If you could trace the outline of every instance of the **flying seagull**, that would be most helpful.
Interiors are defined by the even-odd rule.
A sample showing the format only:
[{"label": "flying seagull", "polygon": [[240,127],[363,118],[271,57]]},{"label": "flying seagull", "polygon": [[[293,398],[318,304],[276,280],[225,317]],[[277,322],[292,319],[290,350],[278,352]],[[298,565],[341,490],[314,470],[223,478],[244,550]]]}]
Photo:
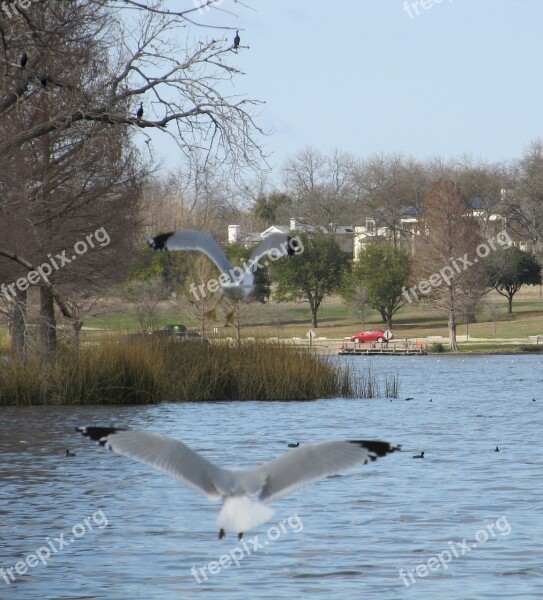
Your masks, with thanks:
[{"label": "flying seagull", "polygon": [[236,50],[239,48],[241,40],[239,35],[239,31],[236,31],[236,35],[234,38],[233,46]]},{"label": "flying seagull", "polygon": [[271,461],[251,469],[227,469],[216,467],[183,443],[170,437],[144,431],[130,430],[107,427],[79,427],[75,429],[115,453],[156,468],[213,501],[223,500],[223,506],[215,523],[220,529],[219,538],[224,538],[226,530],[238,533],[238,540],[246,532],[270,520],[276,512],[267,505],[272,500],[282,497],[310,483],[360,464],[366,464],[401,448],[385,442],[356,440],[305,444]]},{"label": "flying seagull", "polygon": [[[267,255],[274,260],[280,257],[290,256],[296,253],[300,247],[296,244],[296,238],[291,238],[288,234],[278,233],[270,234],[255,248],[247,265],[243,268],[233,266],[212,236],[207,233],[195,230],[185,230],[161,234],[149,240],[149,245],[156,250],[174,251],[199,251],[204,253],[212,260],[222,273],[219,279],[222,294],[233,300],[241,300],[248,296],[254,289],[254,272],[260,265],[259,260]],[[216,306],[208,314],[214,314]],[[264,261],[264,266],[268,266],[268,262]]]}]

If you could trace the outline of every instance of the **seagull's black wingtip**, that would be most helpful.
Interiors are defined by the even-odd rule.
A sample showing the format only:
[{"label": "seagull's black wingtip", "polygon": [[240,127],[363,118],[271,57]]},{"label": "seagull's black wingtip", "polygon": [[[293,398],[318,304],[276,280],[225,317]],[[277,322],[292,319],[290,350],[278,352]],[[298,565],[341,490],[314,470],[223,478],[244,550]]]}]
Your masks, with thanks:
[{"label": "seagull's black wingtip", "polygon": [[163,251],[167,251],[168,249],[166,246],[167,242],[174,232],[170,232],[158,235],[150,239],[148,243],[149,246],[156,250]]},{"label": "seagull's black wingtip", "polygon": [[370,440],[349,440],[350,443],[356,444],[368,450],[370,460],[375,461],[378,457],[382,457],[390,453],[401,450],[401,445],[394,445],[387,442]]},{"label": "seagull's black wingtip", "polygon": [[97,427],[91,426],[89,427],[77,427],[74,429],[84,436],[104,446],[105,446],[108,436],[115,433],[119,431],[126,431],[123,429],[111,427]]}]

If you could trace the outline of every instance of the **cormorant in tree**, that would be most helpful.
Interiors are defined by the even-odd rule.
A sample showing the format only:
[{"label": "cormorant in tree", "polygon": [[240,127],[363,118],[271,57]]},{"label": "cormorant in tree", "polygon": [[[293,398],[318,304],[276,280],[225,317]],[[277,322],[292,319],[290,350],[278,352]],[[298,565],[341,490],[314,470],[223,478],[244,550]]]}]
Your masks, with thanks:
[{"label": "cormorant in tree", "polygon": [[39,80],[41,85],[44,89],[47,85],[48,79],[46,75],[44,75],[39,78]]},{"label": "cormorant in tree", "polygon": [[21,55],[19,63],[21,69],[24,69],[27,63],[28,59],[27,53],[23,51],[23,52]]},{"label": "cormorant in tree", "polygon": [[241,40],[239,35],[239,31],[236,31],[236,35],[234,39],[234,46],[233,44],[234,49],[238,49]]},{"label": "cormorant in tree", "polygon": [[143,115],[144,111],[143,106],[141,101],[140,104],[140,105],[137,111],[136,115],[138,120],[142,120],[141,119]]}]

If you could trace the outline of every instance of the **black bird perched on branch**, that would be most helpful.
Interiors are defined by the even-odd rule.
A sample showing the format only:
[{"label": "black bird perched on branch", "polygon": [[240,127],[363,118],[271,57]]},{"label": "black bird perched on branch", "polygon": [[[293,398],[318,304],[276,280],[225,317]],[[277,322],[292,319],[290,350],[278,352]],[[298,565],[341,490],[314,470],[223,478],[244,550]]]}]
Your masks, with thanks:
[{"label": "black bird perched on branch", "polygon": [[39,77],[39,80],[42,87],[44,88],[47,86],[48,78],[46,75],[42,75],[44,76]]},{"label": "black bird perched on branch", "polygon": [[239,31],[236,31],[236,35],[234,39],[233,45],[234,49],[238,49],[241,41],[239,34]]},{"label": "black bird perched on branch", "polygon": [[28,59],[28,56],[24,50],[20,57],[19,64],[21,69],[25,69]]},{"label": "black bird perched on branch", "polygon": [[138,120],[141,120],[144,112],[143,106],[141,101],[140,104],[140,105],[137,111],[136,116]]}]

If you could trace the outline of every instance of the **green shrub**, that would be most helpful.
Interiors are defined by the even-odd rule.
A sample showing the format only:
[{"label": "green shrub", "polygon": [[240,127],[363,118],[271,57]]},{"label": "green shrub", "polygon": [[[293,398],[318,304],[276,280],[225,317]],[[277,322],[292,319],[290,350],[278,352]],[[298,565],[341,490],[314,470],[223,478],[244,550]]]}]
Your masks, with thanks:
[{"label": "green shrub", "polygon": [[442,343],[440,342],[435,342],[430,345],[429,350],[430,352],[435,353],[442,353],[446,351],[446,349]]},{"label": "green shrub", "polygon": [[535,344],[522,344],[518,346],[518,348],[519,352],[528,353],[538,353],[543,351],[543,345]]}]

